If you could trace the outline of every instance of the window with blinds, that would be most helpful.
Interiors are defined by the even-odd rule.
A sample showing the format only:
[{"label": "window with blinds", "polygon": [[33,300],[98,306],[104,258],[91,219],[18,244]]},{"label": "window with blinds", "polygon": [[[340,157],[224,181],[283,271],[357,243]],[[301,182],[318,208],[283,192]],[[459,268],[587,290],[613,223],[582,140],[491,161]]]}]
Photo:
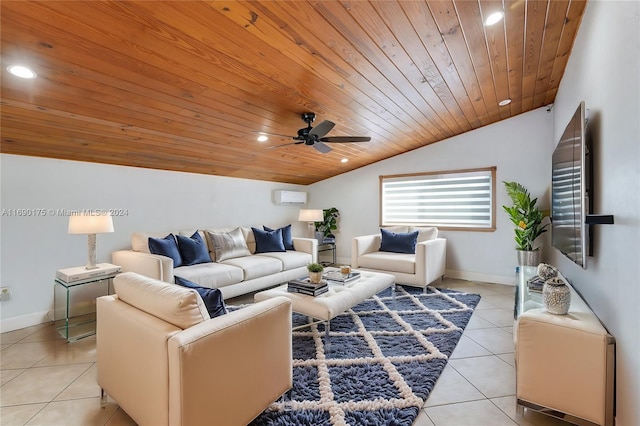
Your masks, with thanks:
[{"label": "window with blinds", "polygon": [[459,228],[481,230],[495,230],[495,213],[494,200],[496,167],[491,168],[401,175],[380,176],[381,204],[381,222],[382,226],[399,225],[436,226],[440,228]]}]

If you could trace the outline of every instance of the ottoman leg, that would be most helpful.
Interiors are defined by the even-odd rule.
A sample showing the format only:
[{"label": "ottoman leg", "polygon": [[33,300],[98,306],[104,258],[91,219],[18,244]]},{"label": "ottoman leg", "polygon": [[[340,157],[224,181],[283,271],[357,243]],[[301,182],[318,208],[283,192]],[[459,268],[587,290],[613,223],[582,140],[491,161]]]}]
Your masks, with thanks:
[{"label": "ottoman leg", "polygon": [[330,320],[325,321],[325,354],[329,353],[331,349],[330,330]]}]

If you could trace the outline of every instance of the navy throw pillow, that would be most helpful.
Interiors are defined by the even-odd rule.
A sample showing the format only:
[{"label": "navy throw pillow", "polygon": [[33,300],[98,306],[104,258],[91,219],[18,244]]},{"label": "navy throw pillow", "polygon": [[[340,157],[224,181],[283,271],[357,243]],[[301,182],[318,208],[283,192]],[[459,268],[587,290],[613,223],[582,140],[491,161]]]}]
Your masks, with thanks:
[{"label": "navy throw pillow", "polygon": [[198,232],[197,230],[191,237],[176,235],[179,251],[182,259],[183,265],[187,266],[202,263],[211,262],[211,258],[206,244]]},{"label": "navy throw pillow", "polygon": [[184,278],[175,275],[175,283],[182,286],[196,290],[201,296],[211,318],[217,317],[226,314],[227,311],[221,291],[219,289],[215,288],[202,287]]},{"label": "navy throw pillow", "polygon": [[271,231],[265,231],[258,228],[252,227],[256,243],[256,248],[255,253],[280,252],[286,251],[284,245],[282,237],[282,232],[280,229]]},{"label": "navy throw pillow", "polygon": [[415,249],[419,232],[417,231],[409,233],[395,233],[382,228],[381,229],[381,244],[380,251],[400,253],[415,254]]},{"label": "navy throw pillow", "polygon": [[[285,249],[286,250],[295,250],[293,243],[292,237],[291,224],[288,225],[280,228],[277,228],[282,231],[282,238]],[[265,231],[272,231],[275,229],[272,229],[266,226],[262,226]]]},{"label": "navy throw pillow", "polygon": [[163,238],[154,238],[150,237],[148,241],[149,249],[151,253],[164,256],[169,257],[173,259],[173,268],[178,267],[182,265],[182,259],[174,235],[170,233],[170,234]]}]

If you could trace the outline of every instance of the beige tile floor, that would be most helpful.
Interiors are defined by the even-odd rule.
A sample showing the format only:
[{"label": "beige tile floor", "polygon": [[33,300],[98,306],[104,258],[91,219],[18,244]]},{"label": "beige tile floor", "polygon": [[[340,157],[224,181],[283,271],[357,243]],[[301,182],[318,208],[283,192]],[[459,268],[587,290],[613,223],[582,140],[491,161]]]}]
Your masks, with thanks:
[{"label": "beige tile floor", "polygon": [[[413,426],[480,426],[511,425],[534,426],[545,425],[568,425],[568,423],[528,410],[518,413],[515,404],[515,378],[513,337],[513,313],[514,287],[449,279],[445,279],[440,286],[481,294],[482,299],[451,358]],[[53,426],[88,425],[135,425],[131,418],[110,398],[105,409],[100,409],[100,389],[96,382],[96,344],[95,335],[72,343],[66,343],[50,323],[0,334],[0,422],[1,426],[22,425],[42,425]],[[248,295],[227,303],[247,303],[253,299]]]}]

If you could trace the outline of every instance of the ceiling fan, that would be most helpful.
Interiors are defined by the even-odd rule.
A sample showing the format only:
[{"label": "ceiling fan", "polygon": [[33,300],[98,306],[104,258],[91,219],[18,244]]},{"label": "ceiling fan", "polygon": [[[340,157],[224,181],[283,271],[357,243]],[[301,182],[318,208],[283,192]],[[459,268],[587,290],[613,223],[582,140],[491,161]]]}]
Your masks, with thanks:
[{"label": "ceiling fan", "polygon": [[296,136],[292,136],[278,135],[292,138],[295,142],[269,147],[274,148],[291,145],[304,144],[312,147],[323,154],[333,150],[325,143],[340,143],[367,142],[371,140],[371,137],[355,136],[344,136],[326,137],[325,135],[330,132],[336,124],[327,120],[323,121],[313,128],[310,124],[315,121],[315,113],[311,112],[306,112],[301,114],[302,120],[307,123],[307,127],[299,129]]}]

